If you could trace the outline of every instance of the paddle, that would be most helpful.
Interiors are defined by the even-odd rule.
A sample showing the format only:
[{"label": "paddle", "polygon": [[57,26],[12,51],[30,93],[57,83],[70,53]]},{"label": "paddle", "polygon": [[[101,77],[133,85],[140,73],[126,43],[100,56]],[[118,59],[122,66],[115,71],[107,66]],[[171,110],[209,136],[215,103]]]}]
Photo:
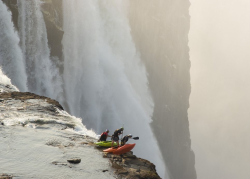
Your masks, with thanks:
[{"label": "paddle", "polygon": [[134,137],[131,139],[138,140],[139,140],[139,137]]}]

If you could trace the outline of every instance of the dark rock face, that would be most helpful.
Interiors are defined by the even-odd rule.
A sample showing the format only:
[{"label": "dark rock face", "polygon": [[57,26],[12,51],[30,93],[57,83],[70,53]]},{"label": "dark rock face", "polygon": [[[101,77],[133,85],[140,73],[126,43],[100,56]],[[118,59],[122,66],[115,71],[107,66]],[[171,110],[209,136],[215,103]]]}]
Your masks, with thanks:
[{"label": "dark rock face", "polygon": [[146,3],[142,0],[135,1],[131,0],[129,10],[130,21],[132,33],[136,46],[140,53],[142,59],[145,63],[149,74],[148,78],[150,87],[155,104],[152,126],[156,137],[158,141],[170,174],[172,179],[195,179],[196,177],[194,152],[191,149],[191,144],[187,111],[189,107],[189,97],[191,89],[190,84],[190,76],[189,72],[190,68],[188,40],[189,24],[190,24],[189,9],[190,4],[188,0],[166,0],[149,1]]},{"label": "dark rock face", "polygon": [[62,52],[62,43],[61,43],[63,36],[62,24],[63,20],[62,5],[62,0],[52,0],[50,1],[45,1],[45,2],[42,6],[42,11],[43,13],[46,26],[48,39],[48,43],[50,47],[51,51],[51,56],[55,56],[62,60],[63,53]]},{"label": "dark rock face", "polygon": [[133,154],[131,150],[130,152],[120,155],[114,155],[110,153],[104,153],[103,156],[105,158],[109,158],[110,160],[111,166],[115,169],[115,173],[119,178],[132,179],[160,179],[160,178],[156,171],[155,166],[155,165],[148,161],[140,158],[138,158],[134,155]]},{"label": "dark rock face", "polygon": [[63,13],[62,0],[44,0],[42,5],[42,9],[44,16],[45,17],[53,23],[58,29],[62,29],[63,15]]}]

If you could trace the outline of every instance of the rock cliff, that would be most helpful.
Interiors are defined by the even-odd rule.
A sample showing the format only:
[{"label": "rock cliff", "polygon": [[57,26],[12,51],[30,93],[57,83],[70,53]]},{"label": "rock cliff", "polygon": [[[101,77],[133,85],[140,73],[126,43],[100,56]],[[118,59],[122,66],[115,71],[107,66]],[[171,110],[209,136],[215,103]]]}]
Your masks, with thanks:
[{"label": "rock cliff", "polygon": [[189,97],[191,89],[190,82],[190,65],[189,56],[188,37],[190,21],[189,10],[190,3],[189,0],[171,0],[167,1],[163,0],[149,1],[145,4],[143,0],[131,1],[129,9],[129,18],[131,26],[131,32],[135,41],[137,48],[141,55],[142,60],[145,62],[147,68],[149,83],[155,104],[152,127],[157,138],[171,177],[175,179],[196,179],[195,162],[195,157],[191,147],[188,116],[187,111],[189,107]]},{"label": "rock cliff", "polygon": [[55,56],[62,60],[62,46],[61,42],[63,37],[62,21],[63,23],[62,4],[62,0],[45,0],[42,6],[42,10],[44,17],[46,25],[48,39],[48,43],[51,50],[51,56]]},{"label": "rock cliff", "polygon": [[94,143],[96,140],[93,134],[82,125],[80,120],[66,113],[58,102],[49,98],[30,93],[18,92],[16,88],[12,85],[0,84],[0,139],[0,154],[1,162],[0,160],[1,169],[0,178],[13,178],[17,177],[28,178],[53,178],[57,177],[62,178],[113,178],[142,179],[140,178],[156,179],[160,178],[155,169],[155,165],[146,160],[138,158],[130,152],[119,156],[102,152],[103,148],[97,148]]}]

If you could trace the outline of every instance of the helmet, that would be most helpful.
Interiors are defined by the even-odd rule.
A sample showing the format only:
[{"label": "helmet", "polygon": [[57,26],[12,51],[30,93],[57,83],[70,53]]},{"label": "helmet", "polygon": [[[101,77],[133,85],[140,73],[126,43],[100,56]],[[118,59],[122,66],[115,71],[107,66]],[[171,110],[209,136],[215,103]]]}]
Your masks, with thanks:
[{"label": "helmet", "polygon": [[124,130],[124,128],[122,126],[120,129]]},{"label": "helmet", "polygon": [[106,129],[106,132],[109,133],[109,131],[110,130]]},{"label": "helmet", "polygon": [[128,137],[132,137],[132,134],[129,134]]}]

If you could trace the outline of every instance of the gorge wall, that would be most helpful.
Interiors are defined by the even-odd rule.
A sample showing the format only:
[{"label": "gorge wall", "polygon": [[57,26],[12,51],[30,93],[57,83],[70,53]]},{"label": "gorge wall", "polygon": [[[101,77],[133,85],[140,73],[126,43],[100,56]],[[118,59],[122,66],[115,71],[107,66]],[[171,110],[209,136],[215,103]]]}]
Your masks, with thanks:
[{"label": "gorge wall", "polygon": [[[190,67],[188,43],[188,37],[190,17],[188,11],[190,4],[188,0],[182,1],[167,0],[169,1],[159,0],[155,1],[151,0],[146,3],[142,0],[132,1],[129,1],[128,15],[131,27],[131,31],[136,47],[140,54],[142,59],[146,65],[150,89],[155,103],[153,117],[153,121],[151,124],[159,145],[169,172],[171,179],[196,179],[196,174],[194,164],[194,154],[191,148],[191,144],[188,119],[187,114],[187,110],[189,106],[190,84],[190,78],[189,71]],[[48,40],[48,44],[51,52],[51,56],[55,56],[62,62],[64,61],[63,57],[62,48],[63,31],[62,0],[46,0],[42,5],[42,10],[46,25]],[[18,29],[18,23],[17,0],[3,0],[12,12],[12,16],[16,29]],[[60,65],[60,74],[64,69]],[[67,110],[67,105],[63,107]]]},{"label": "gorge wall", "polygon": [[190,68],[188,40],[188,36],[190,23],[189,9],[190,3],[188,0],[156,0],[158,1],[151,0],[146,3],[142,0],[132,1],[130,1],[129,13],[131,28],[131,32],[138,50],[140,51],[142,59],[146,64],[150,88],[154,99],[155,105],[153,117],[152,127],[157,138],[166,163],[172,178],[179,179],[192,179],[196,178],[195,163],[194,153],[191,148],[191,144],[187,111],[189,107],[189,97],[191,89],[190,82],[190,76],[189,72]]}]

